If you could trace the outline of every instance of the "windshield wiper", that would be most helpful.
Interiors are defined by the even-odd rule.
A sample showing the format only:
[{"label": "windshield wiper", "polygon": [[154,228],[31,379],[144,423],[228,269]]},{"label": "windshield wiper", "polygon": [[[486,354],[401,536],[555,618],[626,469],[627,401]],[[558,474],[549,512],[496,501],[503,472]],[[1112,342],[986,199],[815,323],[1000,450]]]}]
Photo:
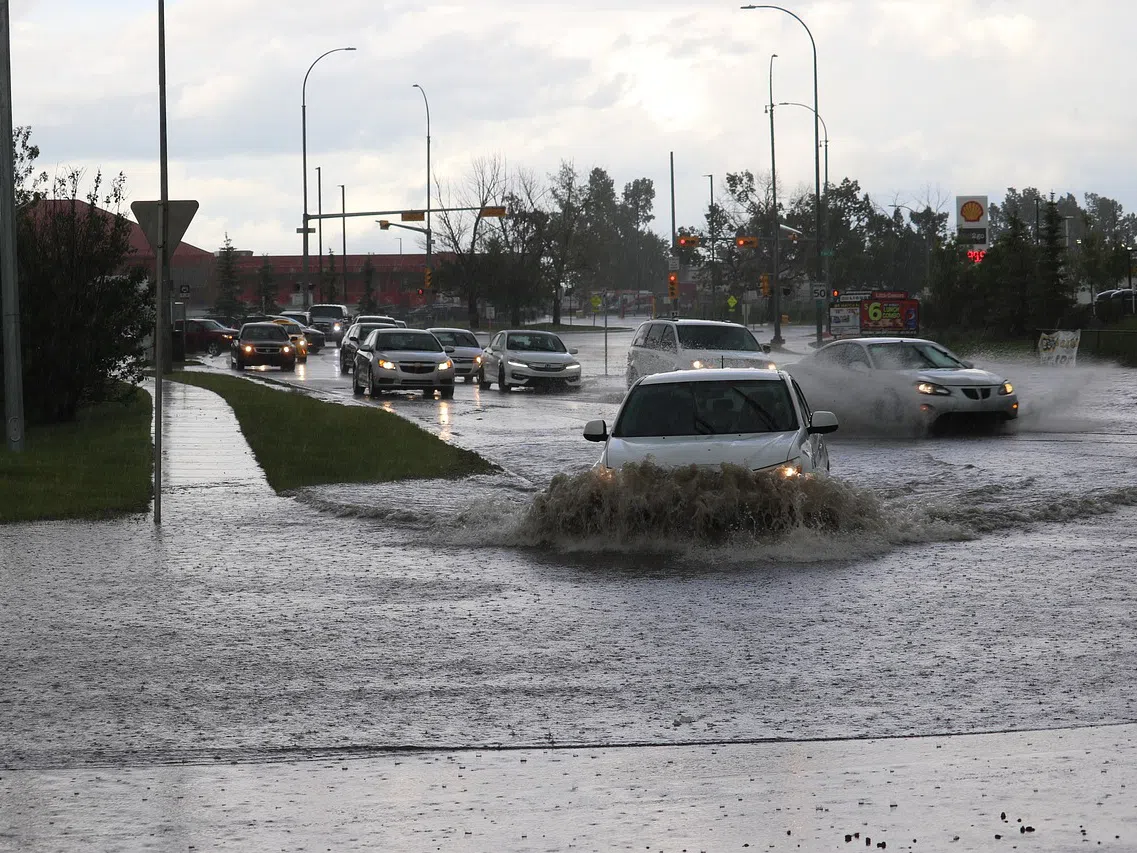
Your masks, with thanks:
[{"label": "windshield wiper", "polygon": [[743,399],[759,416],[765,423],[769,431],[778,431],[776,422],[767,410],[757,402],[736,388],[731,387],[728,389],[735,393]]},{"label": "windshield wiper", "polygon": [[701,434],[712,435],[716,433],[712,425],[702,418],[697,414],[693,414],[693,424],[696,428],[700,426],[705,428],[707,432]]}]

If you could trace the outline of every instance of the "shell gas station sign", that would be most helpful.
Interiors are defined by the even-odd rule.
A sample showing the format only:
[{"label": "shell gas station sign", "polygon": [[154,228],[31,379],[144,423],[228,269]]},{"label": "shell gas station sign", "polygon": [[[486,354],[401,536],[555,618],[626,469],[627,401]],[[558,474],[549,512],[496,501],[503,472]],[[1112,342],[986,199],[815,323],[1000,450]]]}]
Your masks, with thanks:
[{"label": "shell gas station sign", "polygon": [[957,236],[958,244],[966,247],[968,259],[976,263],[981,262],[985,256],[989,245],[988,196],[957,196],[955,201]]}]

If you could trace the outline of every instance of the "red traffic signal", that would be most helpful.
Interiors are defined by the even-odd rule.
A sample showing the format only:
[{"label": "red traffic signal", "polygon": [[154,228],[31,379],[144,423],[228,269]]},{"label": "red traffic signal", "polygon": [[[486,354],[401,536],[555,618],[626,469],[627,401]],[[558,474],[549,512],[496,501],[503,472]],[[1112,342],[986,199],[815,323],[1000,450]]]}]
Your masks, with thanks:
[{"label": "red traffic signal", "polygon": [[832,288],[831,293],[832,298],[839,298],[840,294],[840,293],[839,289],[833,289]]},{"label": "red traffic signal", "polygon": [[682,235],[678,237],[677,243],[680,248],[698,248],[701,243],[701,238],[694,235]]},{"label": "red traffic signal", "polygon": [[744,248],[757,248],[759,244],[759,239],[755,236],[740,236],[735,239],[735,247]]},{"label": "red traffic signal", "polygon": [[424,295],[424,289],[420,287],[417,291],[417,295],[422,296]]}]

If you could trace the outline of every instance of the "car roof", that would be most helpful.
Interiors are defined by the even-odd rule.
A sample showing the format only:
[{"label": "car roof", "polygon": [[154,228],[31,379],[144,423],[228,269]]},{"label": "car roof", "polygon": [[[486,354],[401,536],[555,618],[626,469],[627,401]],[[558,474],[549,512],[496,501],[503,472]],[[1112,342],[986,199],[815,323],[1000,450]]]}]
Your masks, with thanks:
[{"label": "car roof", "polygon": [[942,345],[930,340],[914,337],[868,337],[846,338],[830,342],[824,348],[841,343],[882,344],[915,343],[927,343],[942,347]]},{"label": "car roof", "polygon": [[252,321],[254,322],[243,323],[241,328],[252,326],[278,328],[282,328],[281,324],[270,321]]},{"label": "car roof", "polygon": [[672,371],[647,375],[640,380],[638,384],[650,385],[697,381],[753,380],[766,381],[784,381],[785,375],[782,371],[753,368],[719,368],[715,369],[697,369]]},{"label": "car roof", "polygon": [[475,334],[472,330],[453,327],[431,327],[426,330],[432,333],[437,332],[458,332],[471,334]]},{"label": "car roof", "polygon": [[747,328],[741,324],[730,321],[706,320],[701,319],[685,318],[671,319],[673,318],[655,318],[644,322],[668,322],[683,326],[725,326]]},{"label": "car roof", "polygon": [[555,337],[560,337],[557,333],[551,331],[538,329],[523,329],[508,329],[500,330],[499,333],[510,334],[536,334],[547,335]]}]

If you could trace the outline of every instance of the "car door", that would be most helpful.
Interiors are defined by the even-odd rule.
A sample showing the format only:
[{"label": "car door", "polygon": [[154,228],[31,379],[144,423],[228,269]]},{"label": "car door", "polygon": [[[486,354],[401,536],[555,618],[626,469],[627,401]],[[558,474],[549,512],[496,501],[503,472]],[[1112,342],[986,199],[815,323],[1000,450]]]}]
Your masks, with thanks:
[{"label": "car door", "polygon": [[186,352],[197,352],[207,348],[207,343],[205,339],[205,328],[203,324],[196,320],[190,319],[185,321],[184,332],[184,343]]},{"label": "car door", "polygon": [[675,327],[669,323],[664,322],[657,353],[661,372],[679,369],[690,368],[690,364],[681,364],[677,362],[678,352],[678,341]]},{"label": "car door", "polygon": [[[812,464],[810,470],[829,473],[830,465],[828,449],[823,436],[819,434],[808,435],[808,432],[802,451],[803,458],[808,456]],[[803,419],[802,426],[807,428],[811,425],[812,417],[812,411],[804,394],[797,382],[791,378],[790,382]]]},{"label": "car door", "polygon": [[504,345],[505,333],[500,331],[491,341],[484,352],[483,359],[483,368],[486,378],[492,381],[496,380],[497,374],[501,365],[502,357],[501,349]]},{"label": "car door", "polygon": [[662,336],[664,324],[660,323],[652,323],[644,340],[642,354],[642,364],[640,370],[641,375],[647,375],[660,372],[660,358],[659,347]]}]

